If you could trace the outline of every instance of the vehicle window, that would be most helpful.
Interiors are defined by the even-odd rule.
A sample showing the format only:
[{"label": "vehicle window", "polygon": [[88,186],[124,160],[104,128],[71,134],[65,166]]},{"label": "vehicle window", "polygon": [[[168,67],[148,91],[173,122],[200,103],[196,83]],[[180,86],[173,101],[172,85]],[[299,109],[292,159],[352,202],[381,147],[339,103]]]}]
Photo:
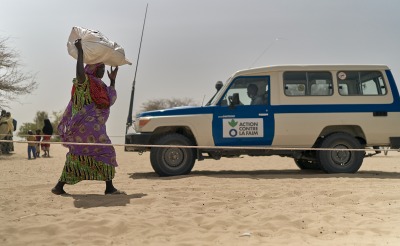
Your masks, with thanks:
[{"label": "vehicle window", "polygon": [[287,84],[285,87],[285,93],[286,95],[295,96],[301,96],[305,95],[305,84],[303,83],[294,83],[290,84]]},{"label": "vehicle window", "polygon": [[284,91],[285,95],[290,96],[328,96],[333,94],[332,85],[332,76],[330,72],[307,72],[301,71],[299,72],[285,72],[283,76],[284,84]]},{"label": "vehicle window", "polygon": [[221,105],[228,105],[234,94],[237,93],[239,97],[240,105],[266,105],[268,101],[268,77],[258,77],[260,76],[255,77],[251,76],[252,77],[239,77],[234,79],[230,87],[225,94],[221,102]]},{"label": "vehicle window", "polygon": [[337,73],[338,83],[339,88],[338,89],[340,95],[348,96],[369,95],[385,95],[387,92],[383,78],[382,74],[377,71],[341,71]]}]

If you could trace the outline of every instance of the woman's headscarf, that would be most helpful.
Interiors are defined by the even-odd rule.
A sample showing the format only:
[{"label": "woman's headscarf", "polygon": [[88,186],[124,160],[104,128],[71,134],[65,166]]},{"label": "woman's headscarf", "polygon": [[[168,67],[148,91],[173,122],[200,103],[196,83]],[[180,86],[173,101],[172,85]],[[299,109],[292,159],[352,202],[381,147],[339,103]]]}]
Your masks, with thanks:
[{"label": "woman's headscarf", "polygon": [[44,126],[42,130],[43,134],[48,135],[52,135],[53,133],[53,128],[49,119],[44,119]]},{"label": "woman's headscarf", "polygon": [[102,80],[98,78],[97,78],[96,73],[97,73],[97,69],[101,66],[105,64],[103,63],[98,63],[96,64],[87,64],[84,69],[85,69],[85,73],[89,75],[89,76],[93,76],[95,77],[99,80]]}]

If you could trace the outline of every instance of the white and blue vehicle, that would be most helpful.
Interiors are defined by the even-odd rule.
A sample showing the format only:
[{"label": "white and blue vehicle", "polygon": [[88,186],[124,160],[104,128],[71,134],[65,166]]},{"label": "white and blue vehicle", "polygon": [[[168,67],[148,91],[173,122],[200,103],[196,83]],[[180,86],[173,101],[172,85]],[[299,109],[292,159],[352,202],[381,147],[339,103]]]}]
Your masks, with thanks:
[{"label": "white and blue vehicle", "polygon": [[[257,68],[239,71],[232,75],[207,105],[199,107],[182,107],[140,113],[134,125],[137,132],[126,135],[126,151],[150,151],[150,162],[155,172],[161,176],[181,175],[190,173],[196,160],[213,159],[243,155],[256,156],[265,156],[276,155],[293,158],[299,169],[321,169],[327,173],[353,173],[358,171],[366,155],[365,148],[372,147],[385,147],[400,148],[400,106],[399,93],[390,69],[384,65],[283,65]],[[174,145],[170,147],[154,147],[149,145]],[[188,149],[184,146],[196,146]]]}]

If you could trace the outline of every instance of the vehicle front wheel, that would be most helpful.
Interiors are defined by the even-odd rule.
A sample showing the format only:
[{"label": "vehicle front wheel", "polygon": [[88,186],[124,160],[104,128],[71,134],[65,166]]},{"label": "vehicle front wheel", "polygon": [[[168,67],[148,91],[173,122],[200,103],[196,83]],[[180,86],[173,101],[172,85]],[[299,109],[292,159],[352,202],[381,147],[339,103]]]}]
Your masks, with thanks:
[{"label": "vehicle front wheel", "polygon": [[351,135],[344,133],[335,133],[326,137],[322,142],[320,148],[332,149],[334,150],[322,150],[318,151],[318,158],[320,163],[321,169],[327,173],[354,173],[358,171],[362,164],[365,153],[365,151],[351,151],[345,149],[360,149],[363,147],[359,141]]},{"label": "vehicle front wheel", "polygon": [[[150,153],[150,158],[151,164],[155,172],[160,176],[169,176],[184,175],[190,173],[193,167],[195,162],[196,152],[194,149],[187,148],[171,147],[152,147]],[[193,145],[191,141],[186,137],[180,134],[174,133],[162,137],[155,142],[155,145],[170,145],[189,146]]]}]

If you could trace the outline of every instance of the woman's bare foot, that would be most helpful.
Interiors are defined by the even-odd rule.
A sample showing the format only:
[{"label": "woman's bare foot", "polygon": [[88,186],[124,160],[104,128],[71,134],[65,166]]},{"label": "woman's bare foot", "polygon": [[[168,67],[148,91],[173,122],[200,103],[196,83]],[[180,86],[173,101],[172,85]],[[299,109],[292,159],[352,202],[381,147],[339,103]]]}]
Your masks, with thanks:
[{"label": "woman's bare foot", "polygon": [[112,190],[107,190],[105,191],[105,195],[114,195],[121,194],[125,195],[127,194],[123,191],[118,190],[115,188]]},{"label": "woman's bare foot", "polygon": [[65,182],[63,182],[59,181],[54,188],[53,187],[51,191],[53,194],[60,195],[66,194],[66,193],[63,188],[65,184]]},{"label": "woman's bare foot", "polygon": [[67,193],[61,188],[62,189],[55,187],[53,188],[52,188],[51,192],[56,195],[60,195],[65,194]]}]

